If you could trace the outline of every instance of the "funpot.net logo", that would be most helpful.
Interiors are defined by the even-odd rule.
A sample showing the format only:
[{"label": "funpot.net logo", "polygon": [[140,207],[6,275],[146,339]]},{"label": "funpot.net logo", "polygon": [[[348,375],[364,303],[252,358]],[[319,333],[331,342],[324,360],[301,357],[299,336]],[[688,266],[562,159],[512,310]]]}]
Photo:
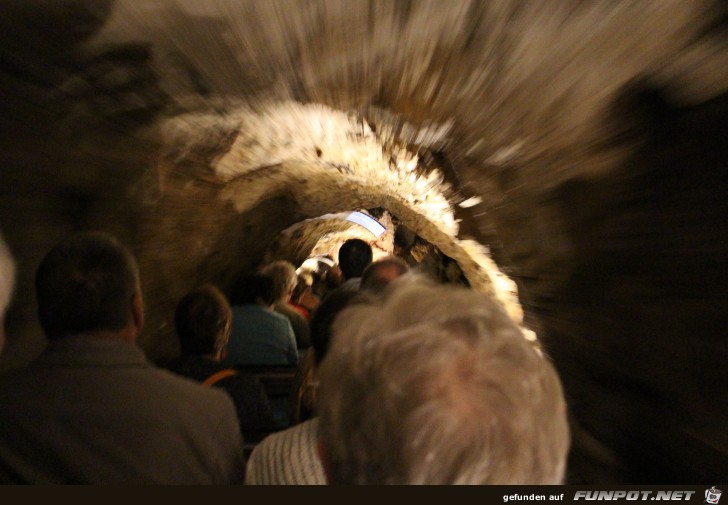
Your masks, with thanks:
[{"label": "funpot.net logo", "polygon": [[663,491],[641,490],[595,491],[581,490],[574,493],[573,500],[576,501],[584,500],[589,501],[608,501],[623,500],[636,501],[640,500],[663,501],[689,501],[696,491],[692,490],[671,490]]}]

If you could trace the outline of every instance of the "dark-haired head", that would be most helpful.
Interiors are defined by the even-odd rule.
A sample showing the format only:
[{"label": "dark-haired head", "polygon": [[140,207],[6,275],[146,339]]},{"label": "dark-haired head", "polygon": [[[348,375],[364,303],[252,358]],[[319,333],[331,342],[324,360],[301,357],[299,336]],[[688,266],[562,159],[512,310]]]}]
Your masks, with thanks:
[{"label": "dark-haired head", "polygon": [[252,274],[250,275],[244,275],[238,278],[231,292],[230,301],[232,306],[251,304],[258,304],[268,306],[272,305],[276,300],[275,296],[274,283],[270,276],[259,274]]},{"label": "dark-haired head", "polygon": [[[100,232],[82,232],[73,235],[56,245],[43,259],[36,272],[35,282],[39,319],[48,339],[54,339],[84,333],[104,331],[116,331],[125,328],[135,316],[140,317],[141,309],[139,277],[136,262],[131,252],[114,237]],[[135,306],[139,313],[135,315]]]},{"label": "dark-haired head", "polygon": [[228,301],[217,287],[210,285],[206,285],[192,291],[183,297],[178,304],[175,311],[175,328],[180,341],[181,350],[183,354],[188,354],[218,357],[228,340],[231,327],[231,310]]},{"label": "dark-haired head", "polygon": [[368,243],[360,239],[349,239],[344,242],[340,248],[338,254],[339,265],[342,273],[346,279],[356,278],[361,276],[365,268],[372,262],[373,254],[371,247]]}]

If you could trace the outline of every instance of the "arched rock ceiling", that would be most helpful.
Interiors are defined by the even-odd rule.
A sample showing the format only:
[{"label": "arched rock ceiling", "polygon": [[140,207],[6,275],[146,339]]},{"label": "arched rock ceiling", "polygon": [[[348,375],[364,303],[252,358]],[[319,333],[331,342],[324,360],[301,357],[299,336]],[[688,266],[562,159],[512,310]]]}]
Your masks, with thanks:
[{"label": "arched rock ceiling", "polygon": [[[283,2],[208,0],[10,0],[0,18],[0,154],[0,226],[19,262],[19,280],[10,314],[4,368],[29,360],[45,345],[36,321],[31,278],[39,260],[52,244],[75,228],[104,228],[122,237],[139,257],[149,322],[140,343],[154,360],[176,352],[168,317],[177,297],[198,281],[228,285],[237,273],[258,264],[281,231],[305,219],[355,208],[383,207],[457,261],[477,288],[513,294],[506,278],[501,290],[493,259],[517,284],[525,322],[536,330],[563,378],[573,418],[574,449],[569,463],[569,482],[714,482],[728,473],[725,327],[728,278],[727,181],[728,56],[725,2],[702,0],[524,2],[520,0],[472,1],[315,1]],[[420,163],[407,190],[391,172],[405,173],[415,157]],[[483,202],[465,210],[455,204],[473,195]],[[436,205],[422,208],[413,200],[427,197]]]},{"label": "arched rock ceiling", "polygon": [[[227,151],[218,155],[206,169],[222,186],[220,198],[231,203],[231,212],[241,214],[275,195],[284,195],[304,218],[316,217],[331,211],[339,212],[354,208],[383,208],[396,215],[402,223],[458,262],[474,288],[492,295],[501,302],[515,320],[520,323],[521,311],[516,300],[515,285],[499,271],[485,247],[471,240],[462,240],[447,193],[452,193],[438,170],[418,171],[418,158],[396,142],[389,123],[376,124],[378,135],[362,120],[326,107],[285,102],[265,106],[257,113],[246,110],[232,112],[223,119],[223,126],[235,125],[235,138]],[[166,129],[166,141],[176,148],[177,161],[170,162],[169,169],[175,173],[180,162],[179,152],[215,148],[206,144],[205,130],[219,130],[217,117],[208,115],[203,118],[178,117]],[[420,143],[425,145],[442,140],[444,134],[425,129],[415,133]],[[203,145],[190,146],[189,142],[198,142]],[[192,124],[195,131],[186,133]]]}]

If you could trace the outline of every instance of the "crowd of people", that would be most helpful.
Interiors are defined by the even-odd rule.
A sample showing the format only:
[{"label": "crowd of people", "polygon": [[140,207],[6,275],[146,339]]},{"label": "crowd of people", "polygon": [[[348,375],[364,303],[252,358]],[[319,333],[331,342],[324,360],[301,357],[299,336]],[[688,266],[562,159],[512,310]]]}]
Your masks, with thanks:
[{"label": "crowd of people", "polygon": [[[438,283],[393,255],[374,261],[370,244],[355,238],[342,243],[330,279],[315,278],[287,261],[275,261],[239,277],[228,292],[212,284],[197,286],[179,300],[173,315],[180,355],[167,363],[152,363],[136,341],[144,327],[144,302],[137,262],[128,248],[108,233],[86,231],[71,235],[51,249],[35,271],[38,318],[49,345],[30,365],[0,375],[0,482],[56,484],[124,483],[129,484],[562,484],[570,440],[565,401],[558,376],[548,358],[536,352],[497,303],[469,288]],[[286,418],[282,420],[263,383],[249,370],[249,366],[281,366],[295,370]],[[0,324],[11,300],[15,273],[12,255],[0,236]]]}]

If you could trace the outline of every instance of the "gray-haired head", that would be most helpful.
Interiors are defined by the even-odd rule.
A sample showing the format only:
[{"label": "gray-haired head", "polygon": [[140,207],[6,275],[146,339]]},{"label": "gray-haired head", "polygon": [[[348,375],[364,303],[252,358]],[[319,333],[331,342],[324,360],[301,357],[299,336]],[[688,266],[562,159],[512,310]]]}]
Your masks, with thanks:
[{"label": "gray-haired head", "polygon": [[279,260],[265,265],[260,269],[260,273],[269,276],[273,282],[273,294],[276,301],[287,301],[296,285],[298,278],[294,264],[284,260]]},{"label": "gray-haired head", "polygon": [[330,482],[345,484],[562,484],[570,438],[564,397],[558,376],[550,361],[536,352],[497,303],[465,287],[436,285],[409,274],[395,281],[380,300],[345,308],[334,323],[332,344],[320,370],[319,430]]}]

